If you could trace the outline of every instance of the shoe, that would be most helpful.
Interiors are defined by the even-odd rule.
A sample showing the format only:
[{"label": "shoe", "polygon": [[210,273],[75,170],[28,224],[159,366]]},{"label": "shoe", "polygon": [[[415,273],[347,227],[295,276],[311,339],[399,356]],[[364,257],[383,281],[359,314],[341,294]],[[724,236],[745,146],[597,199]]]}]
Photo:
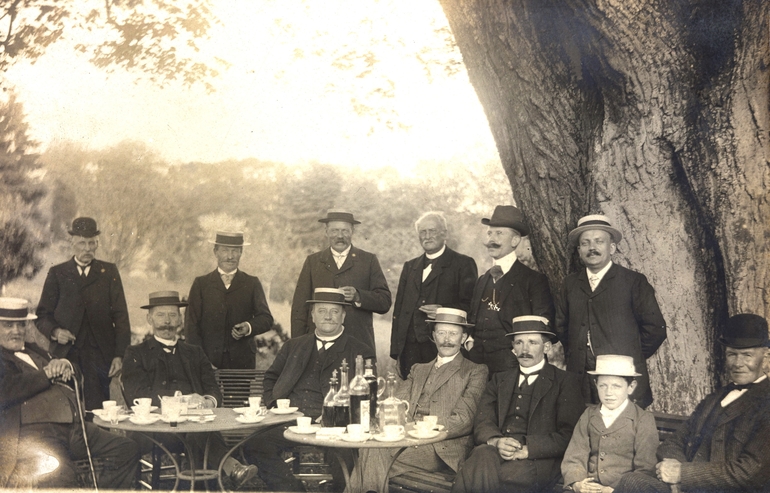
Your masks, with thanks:
[{"label": "shoe", "polygon": [[230,478],[236,486],[236,488],[243,486],[247,482],[252,479],[257,475],[258,469],[256,465],[246,465],[238,464],[234,466],[234,467],[229,476]]}]

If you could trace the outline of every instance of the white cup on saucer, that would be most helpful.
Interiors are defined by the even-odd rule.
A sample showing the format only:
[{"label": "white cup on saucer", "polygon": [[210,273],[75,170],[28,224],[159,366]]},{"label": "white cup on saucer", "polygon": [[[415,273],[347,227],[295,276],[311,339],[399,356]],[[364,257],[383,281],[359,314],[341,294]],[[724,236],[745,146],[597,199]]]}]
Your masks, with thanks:
[{"label": "white cup on saucer", "polygon": [[363,425],[359,424],[348,424],[347,427],[347,431],[350,439],[358,441],[359,440],[363,440],[364,436],[363,429]]},{"label": "white cup on saucer", "polygon": [[297,425],[298,429],[303,430],[307,430],[311,428],[312,424],[312,418],[310,417],[301,417],[297,418]]},{"label": "white cup on saucer", "polygon": [[428,435],[433,428],[430,422],[424,420],[415,422],[414,427],[417,434],[423,436]]},{"label": "white cup on saucer", "polygon": [[252,396],[248,397],[249,407],[257,409],[259,409],[261,406],[262,397],[260,396]]},{"label": "white cup on saucer", "polygon": [[102,408],[106,411],[111,408],[117,406],[117,401],[113,400],[109,400],[107,401],[103,401],[102,404]]},{"label": "white cup on saucer", "polygon": [[383,433],[386,438],[390,439],[394,439],[403,436],[404,432],[404,427],[401,425],[385,425],[383,428]]},{"label": "white cup on saucer", "polygon": [[428,415],[423,417],[423,421],[431,423],[430,424],[430,429],[434,429],[437,427],[438,423],[438,416],[432,415]]},{"label": "white cup on saucer", "polygon": [[276,405],[278,409],[284,410],[289,408],[290,406],[290,399],[277,399],[276,401]]}]

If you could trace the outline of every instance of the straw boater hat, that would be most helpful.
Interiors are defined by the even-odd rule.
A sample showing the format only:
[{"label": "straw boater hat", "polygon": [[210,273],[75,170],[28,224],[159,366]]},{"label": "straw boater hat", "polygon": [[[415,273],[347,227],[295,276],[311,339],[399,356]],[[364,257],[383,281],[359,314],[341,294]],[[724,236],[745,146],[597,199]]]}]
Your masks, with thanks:
[{"label": "straw boater hat", "polygon": [[443,323],[461,326],[465,329],[467,327],[471,327],[474,325],[467,322],[467,314],[465,311],[457,309],[439,307],[436,311],[435,319],[429,319],[425,321],[428,323]]},{"label": "straw boater hat", "polygon": [[79,236],[89,238],[99,235],[100,231],[98,230],[96,221],[89,217],[80,217],[73,220],[71,229],[67,232],[72,236]]},{"label": "straw boater hat", "polygon": [[143,309],[148,309],[159,306],[168,306],[187,307],[188,303],[180,301],[179,293],[176,291],[157,291],[149,294],[149,304],[139,307]]},{"label": "straw boater hat", "polygon": [[551,342],[555,343],[559,340],[555,333],[548,328],[548,318],[537,316],[521,316],[519,317],[515,317],[512,321],[512,332],[506,334],[506,337],[513,337],[520,334],[543,334],[549,336]]},{"label": "straw boater hat", "polygon": [[604,215],[587,215],[580,219],[576,228],[569,232],[568,237],[569,243],[575,245],[577,244],[580,236],[584,231],[593,230],[602,230],[608,232],[611,236],[612,243],[619,243],[622,238],[621,232],[612,226],[608,217]]},{"label": "straw boater hat", "polygon": [[34,320],[38,318],[35,314],[29,313],[28,304],[27,299],[4,297],[0,297],[0,320],[9,321],[13,321]]},{"label": "straw boater hat", "polygon": [[593,371],[587,371],[588,374],[595,375],[615,376],[624,377],[638,377],[642,375],[636,371],[633,359],[631,356],[609,354],[605,355],[596,355],[596,369]]},{"label": "straw boater hat", "polygon": [[506,205],[507,206],[496,206],[491,218],[484,218],[481,220],[482,224],[493,227],[506,227],[516,230],[522,236],[529,236],[530,230],[526,223],[524,215],[518,207]]},{"label": "straw boater hat", "polygon": [[741,314],[730,317],[722,330],[722,334],[718,339],[721,344],[736,349],[745,349],[757,347],[766,347],[770,346],[768,339],[768,323],[763,317],[752,314]]},{"label": "straw boater hat", "polygon": [[217,231],[216,236],[214,241],[210,240],[208,242],[217,245],[233,247],[241,247],[250,245],[250,243],[244,242],[243,232],[239,232]]},{"label": "straw boater hat", "polygon": [[344,293],[341,289],[333,288],[316,288],[313,295],[313,299],[305,301],[308,303],[327,303],[343,305],[350,305],[350,303],[346,302]]},{"label": "straw boater hat", "polygon": [[333,221],[337,221],[346,222],[352,225],[362,224],[355,219],[352,213],[342,210],[331,209],[327,211],[327,216],[318,220],[318,222],[323,223],[328,223]]}]

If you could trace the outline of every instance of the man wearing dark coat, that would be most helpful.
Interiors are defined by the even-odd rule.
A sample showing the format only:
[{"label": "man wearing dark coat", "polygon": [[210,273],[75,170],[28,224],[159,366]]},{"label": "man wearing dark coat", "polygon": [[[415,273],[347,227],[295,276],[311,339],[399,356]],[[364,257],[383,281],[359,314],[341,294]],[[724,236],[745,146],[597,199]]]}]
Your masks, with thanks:
[{"label": "man wearing dark coat", "polygon": [[130,342],[130,323],[121,279],[116,265],[95,259],[95,253],[99,245],[97,238],[100,232],[94,219],[86,217],[75,218],[70,230],[73,258],[49,269],[37,309],[37,326],[41,333],[52,340],[51,353],[58,358],[66,357],[83,372],[85,402],[88,410],[101,408],[102,401],[110,399],[109,387],[110,379],[120,373],[122,366],[122,356]]},{"label": "man wearing dark coat", "polygon": [[[312,299],[306,302],[312,306],[312,315],[315,327],[314,332],[293,338],[285,342],[264,377],[263,403],[272,408],[277,399],[290,399],[290,403],[306,416],[314,418],[321,417],[324,397],[329,390],[329,383],[333,370],[339,370],[342,361],[346,360],[351,369],[357,355],[375,360],[374,350],[359,340],[349,335],[343,323],[347,318],[345,308],[348,304],[343,290],[332,288],[316,288]],[[304,491],[304,485],[292,474],[292,468],[281,459],[281,451],[292,450],[295,444],[283,438],[284,427],[279,426],[244,444],[244,452],[249,461],[257,463],[260,477],[272,491]],[[340,470],[332,469],[336,481],[341,481]]]},{"label": "man wearing dark coat", "polygon": [[27,300],[12,298],[0,298],[0,488],[78,488],[77,472],[73,461],[88,458],[82,431],[85,429],[92,458],[104,460],[104,468],[98,476],[98,487],[130,489],[134,482],[140,457],[137,444],[131,440],[108,432],[89,422],[83,422],[83,414],[79,411],[76,394],[71,387],[75,370],[71,362],[65,359],[56,359],[35,344],[24,343],[28,321],[37,317],[29,313]]},{"label": "man wearing dark coat", "polygon": [[550,491],[561,476],[560,465],[574,428],[585,408],[576,376],[558,369],[547,362],[545,355],[557,340],[555,334],[548,329],[548,319],[536,316],[522,316],[512,320],[511,344],[519,365],[512,370],[496,373],[488,383],[479,403],[474,424],[475,449],[461,467],[451,492],[485,493],[490,492],[531,492]]},{"label": "man wearing dark coat", "polygon": [[658,447],[657,456],[660,461],[656,467],[655,477],[633,472],[622,479],[617,489],[624,492],[669,493],[676,484],[681,492],[727,492],[770,491],[770,381],[763,371],[763,364],[768,353],[768,324],[764,318],[751,314],[740,314],[729,318],[718,341],[725,347],[725,365],[730,383],[705,398],[679,430]]},{"label": "man wearing dark coat", "polygon": [[595,388],[586,372],[594,370],[596,356],[602,354],[619,354],[633,357],[636,368],[641,375],[630,400],[643,408],[649,407],[653,400],[646,360],[653,355],[666,338],[666,324],[656,299],[654,290],[644,275],[613,263],[611,259],[621,238],[621,233],[612,226],[608,218],[602,215],[591,215],[580,219],[577,227],[569,233],[570,244],[576,245],[585,268],[566,277],[557,298],[556,331],[565,349],[567,370],[581,375],[584,397],[587,403],[599,404]]},{"label": "man wearing dark coat", "polygon": [[344,291],[346,301],[350,304],[346,309],[346,328],[349,334],[375,349],[375,342],[372,313],[385,314],[391,307],[391,294],[386,280],[376,255],[354,247],[351,243],[355,225],[360,224],[350,212],[330,210],[325,218],[319,219],[320,223],[326,224],[325,233],[329,241],[330,247],[307,257],[300,273],[293,297],[291,316],[291,336],[296,337],[313,332],[314,327],[306,301],[312,300],[315,288],[338,288]]},{"label": "man wearing dark coat", "polygon": [[553,320],[553,303],[547,277],[527,267],[517,259],[516,249],[522,238],[530,233],[522,212],[514,206],[497,206],[491,218],[482,219],[482,224],[487,225],[487,236],[484,244],[495,264],[476,281],[470,308],[470,322],[475,324],[470,340],[469,360],[487,365],[491,375],[496,372],[509,370],[515,367],[515,359],[510,350],[510,343],[504,336],[511,331],[511,320],[517,316],[534,315]]},{"label": "man wearing dark coat", "polygon": [[426,363],[436,359],[437,347],[430,337],[431,329],[428,324],[429,319],[435,316],[436,309],[440,307],[459,309],[468,312],[474,286],[478,276],[476,264],[472,258],[458,253],[446,246],[447,228],[446,220],[441,212],[429,212],[422,215],[415,223],[420,243],[425,253],[405,263],[401,274],[394,306],[391,338],[390,357],[397,360],[401,378],[406,379],[412,366],[417,363]]},{"label": "man wearing dark coat", "polygon": [[217,369],[254,369],[256,365],[256,343],[253,336],[269,331],[274,324],[260,280],[238,269],[243,247],[250,244],[244,242],[243,233],[218,231],[213,244],[218,266],[212,273],[195,278],[188,297],[189,306],[186,311],[185,334],[188,343],[203,347],[208,359]]}]

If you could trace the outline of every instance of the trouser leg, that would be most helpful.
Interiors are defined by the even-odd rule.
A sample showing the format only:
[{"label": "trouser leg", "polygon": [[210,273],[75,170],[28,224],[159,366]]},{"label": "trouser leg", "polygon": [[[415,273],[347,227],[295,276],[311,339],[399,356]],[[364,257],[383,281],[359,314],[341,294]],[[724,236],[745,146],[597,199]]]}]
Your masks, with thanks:
[{"label": "trouser leg", "polygon": [[670,493],[671,489],[669,485],[647,474],[639,472],[631,472],[623,475],[615,488],[615,492],[620,493]]},{"label": "trouser leg", "polygon": [[83,385],[82,394],[85,401],[85,405],[87,410],[100,409],[102,406],[102,402],[110,399],[109,387],[110,379],[108,375],[111,362],[106,360],[99,349],[85,344],[83,347],[73,348],[68,356],[69,360],[80,368],[83,376]]},{"label": "trouser leg", "polygon": [[249,462],[257,465],[260,477],[272,491],[305,491],[304,484],[294,476],[292,468],[281,459],[281,452],[293,449],[294,444],[282,437],[286,427],[280,426],[266,431],[246,442],[243,446],[245,456]]},{"label": "trouser leg", "polygon": [[70,457],[68,444],[71,424],[41,423],[21,426],[19,433],[19,439],[16,465],[10,477],[8,486],[14,488],[75,488],[79,486],[75,466]]},{"label": "trouser leg", "polygon": [[[86,430],[92,457],[103,460],[104,466],[98,483],[101,488],[118,489],[131,489],[138,471],[140,457],[139,446],[132,440],[106,431],[91,423],[86,423]],[[73,458],[78,460],[87,458],[86,446],[78,423],[71,431],[69,443],[70,452]]]}]

